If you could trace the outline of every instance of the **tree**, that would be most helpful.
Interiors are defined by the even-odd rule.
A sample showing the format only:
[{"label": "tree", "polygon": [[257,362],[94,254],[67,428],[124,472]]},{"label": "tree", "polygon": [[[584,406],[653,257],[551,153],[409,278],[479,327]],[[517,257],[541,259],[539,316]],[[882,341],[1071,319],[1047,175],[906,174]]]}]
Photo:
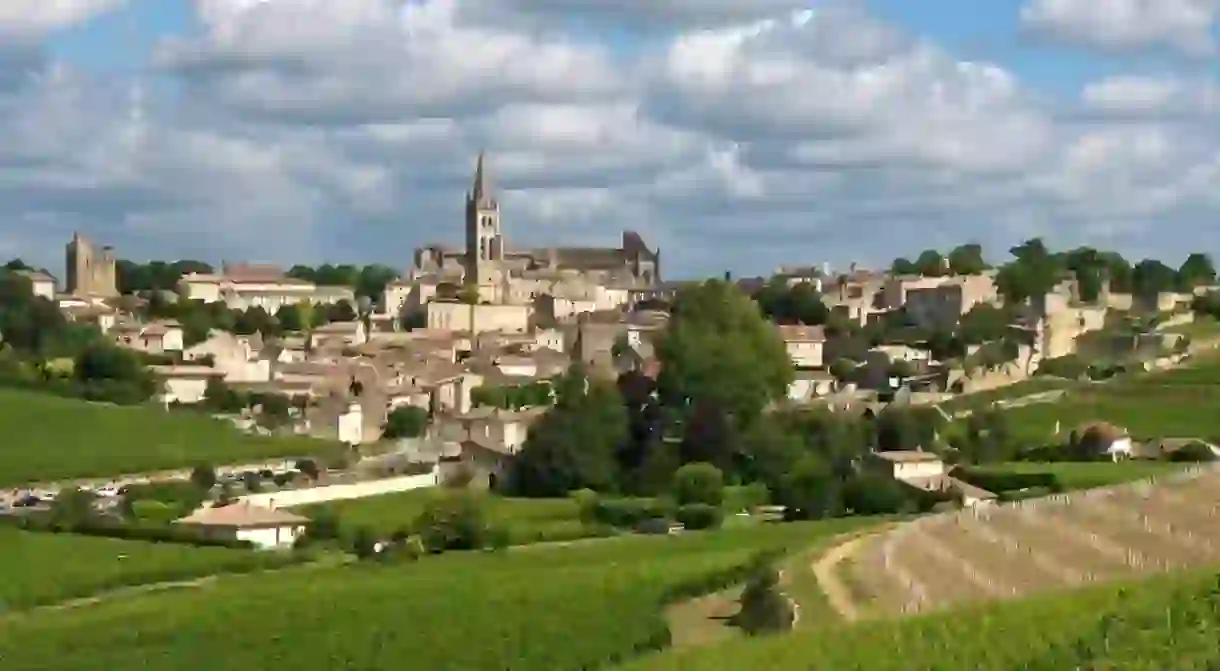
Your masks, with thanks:
[{"label": "tree", "polygon": [[1051,291],[1058,282],[1061,268],[1059,260],[1052,255],[1040,238],[1033,238],[1009,250],[1015,260],[1001,267],[996,277],[997,290],[1008,305],[1019,305],[1034,297],[1042,296]]},{"label": "tree", "polygon": [[329,322],[349,322],[354,321],[359,317],[354,305],[349,300],[341,300],[328,306],[325,311],[326,320]]},{"label": "tree", "polygon": [[294,304],[282,306],[276,313],[275,318],[281,331],[294,332],[300,332],[308,329],[310,325],[300,305]]},{"label": "tree", "polygon": [[956,335],[964,345],[976,345],[1001,340],[1007,337],[1009,328],[1013,321],[1013,316],[1009,310],[986,303],[979,303],[961,317]]},{"label": "tree", "polygon": [[96,517],[95,507],[97,496],[89,490],[78,488],[71,488],[60,491],[52,505],[50,516],[53,525],[70,528],[87,524]]},{"label": "tree", "polygon": [[295,468],[307,477],[315,481],[319,479],[321,474],[320,468],[315,460],[311,459],[303,459],[296,462]]},{"label": "tree", "polygon": [[811,453],[801,456],[773,490],[773,501],[790,509],[788,515],[796,519],[818,519],[835,516],[841,511],[841,486],[828,462],[823,458]]},{"label": "tree", "polygon": [[1150,297],[1162,292],[1167,292],[1175,290],[1178,280],[1178,276],[1176,271],[1158,260],[1152,259],[1145,259],[1136,264],[1133,270],[1133,292],[1141,296]]},{"label": "tree", "polygon": [[929,249],[922,252],[915,261],[915,265],[919,275],[927,277],[938,277],[946,274],[946,259],[936,250]]},{"label": "tree", "polygon": [[510,481],[519,493],[526,496],[565,496],[569,491],[586,488],[598,491],[611,491],[617,487],[619,476],[616,454],[629,435],[628,418],[619,391],[613,383],[588,377],[579,364],[555,381],[556,403],[530,427],[525,443],[513,463],[513,471]]},{"label": "tree", "polygon": [[974,243],[970,243],[956,247],[950,251],[947,259],[951,272],[956,275],[977,275],[986,269],[987,265],[983,257],[983,251],[981,245]]},{"label": "tree", "polygon": [[724,479],[722,471],[710,463],[690,463],[681,467],[674,475],[673,488],[674,499],[678,505],[697,504],[704,504],[714,506],[720,506],[724,499]]},{"label": "tree", "polygon": [[821,296],[809,282],[800,282],[791,288],[788,299],[792,317],[801,324],[813,326],[826,324],[830,316],[830,311],[823,301]]},{"label": "tree", "polygon": [[679,451],[683,463],[705,462],[726,470],[732,468],[739,451],[737,438],[739,430],[730,415],[710,401],[697,401],[687,410],[683,425],[684,429]]},{"label": "tree", "polygon": [[772,565],[760,562],[753,570],[740,599],[740,609],[733,619],[734,623],[749,635],[761,635],[781,632],[792,628],[794,620],[794,613],[790,600],[781,592],[779,571]]},{"label": "tree", "polygon": [[393,409],[388,415],[383,435],[387,439],[416,438],[423,435],[427,427],[429,419],[427,410],[413,406],[401,406]]},{"label": "tree", "polygon": [[663,366],[658,383],[662,402],[671,407],[681,408],[700,403],[726,412],[736,426],[744,426],[755,420],[768,405],[785,397],[794,373],[784,344],[773,326],[763,319],[757,304],[729,285],[714,280],[680,290],[675,302],[674,312],[660,341],[658,355]]},{"label": "tree", "polygon": [[1179,290],[1188,292],[1199,286],[1206,286],[1214,284],[1216,280],[1216,271],[1210,256],[1204,253],[1191,253],[1177,270],[1178,286]]},{"label": "tree", "polygon": [[907,258],[900,257],[895,259],[891,264],[890,273],[897,276],[902,275],[919,275],[919,267]]},{"label": "tree", "polygon": [[194,467],[190,475],[190,481],[201,490],[208,491],[212,489],[217,483],[217,475],[215,470],[211,465],[201,463]]}]

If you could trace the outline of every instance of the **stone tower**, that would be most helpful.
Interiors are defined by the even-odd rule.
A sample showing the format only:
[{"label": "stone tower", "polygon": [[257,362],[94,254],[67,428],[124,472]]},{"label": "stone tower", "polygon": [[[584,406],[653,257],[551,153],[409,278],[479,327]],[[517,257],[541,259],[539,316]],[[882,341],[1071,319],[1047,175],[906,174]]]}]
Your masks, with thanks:
[{"label": "stone tower", "polygon": [[99,249],[83,235],[77,232],[66,246],[66,292],[75,296],[115,297],[119,295],[116,280],[116,259],[112,248],[108,246]]},{"label": "stone tower", "polygon": [[488,284],[496,281],[504,255],[504,242],[501,225],[501,213],[499,204],[494,197],[488,184],[484,154],[480,152],[477,161],[472,188],[467,196],[466,211],[466,257],[465,280],[468,285]]}]

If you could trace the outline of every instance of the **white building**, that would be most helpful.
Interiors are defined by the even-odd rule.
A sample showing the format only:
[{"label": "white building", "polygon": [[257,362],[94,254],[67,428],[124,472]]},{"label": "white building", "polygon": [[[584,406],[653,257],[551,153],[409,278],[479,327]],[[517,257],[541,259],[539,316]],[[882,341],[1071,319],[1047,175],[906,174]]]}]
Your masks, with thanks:
[{"label": "white building", "polygon": [[33,295],[42,297],[51,300],[55,300],[57,282],[55,278],[47,273],[39,271],[29,270],[20,270],[15,273],[25,277],[30,281]]},{"label": "white building", "polygon": [[209,380],[224,378],[224,373],[212,367],[195,365],[168,365],[164,366],[151,366],[150,370],[162,386],[162,390],[157,399],[164,403],[195,404],[204,401]]},{"label": "white building", "polygon": [[174,523],[197,530],[202,536],[217,539],[248,541],[259,549],[290,548],[304,532],[309,519],[283,510],[267,508],[246,503],[239,503],[227,506],[202,508]]},{"label": "white building", "polygon": [[208,302],[223,302],[231,309],[245,310],[254,307],[260,307],[273,314],[284,306],[304,303],[321,304],[333,304],[345,300],[355,305],[355,294],[351,287],[323,287],[308,281],[286,276],[279,268],[268,266],[240,264],[225,266],[220,274],[189,273],[179,279],[179,287],[186,299]]}]

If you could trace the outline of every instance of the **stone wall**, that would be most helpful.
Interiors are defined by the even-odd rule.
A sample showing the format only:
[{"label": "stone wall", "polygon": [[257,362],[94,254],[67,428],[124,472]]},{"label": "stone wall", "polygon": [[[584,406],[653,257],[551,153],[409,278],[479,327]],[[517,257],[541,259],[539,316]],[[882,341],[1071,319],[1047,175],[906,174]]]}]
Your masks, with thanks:
[{"label": "stone wall", "polygon": [[435,467],[431,473],[374,480],[357,483],[322,486],[303,489],[253,494],[238,497],[240,501],[271,508],[286,508],[342,500],[348,500],[434,487],[439,484],[439,472]]}]

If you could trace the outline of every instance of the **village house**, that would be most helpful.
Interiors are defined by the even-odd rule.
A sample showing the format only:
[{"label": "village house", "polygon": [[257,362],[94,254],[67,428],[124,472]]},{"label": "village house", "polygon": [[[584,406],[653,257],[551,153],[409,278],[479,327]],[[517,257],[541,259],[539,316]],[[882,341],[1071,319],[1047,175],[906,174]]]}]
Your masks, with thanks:
[{"label": "village house", "polygon": [[428,436],[436,440],[459,443],[472,441],[501,454],[512,455],[518,453],[525,441],[529,427],[545,412],[546,408],[529,408],[518,410],[507,410],[500,408],[479,407],[462,413],[443,412],[436,415]]},{"label": "village house", "polygon": [[214,379],[223,379],[224,373],[210,366],[190,365],[158,365],[148,367],[161,386],[162,391],[158,396],[159,401],[166,404],[196,404],[205,400],[208,383]]},{"label": "village house", "polygon": [[817,326],[781,325],[777,329],[781,338],[784,342],[787,352],[796,368],[821,368],[824,364],[824,348],[826,341],[825,327]]},{"label": "village house", "polygon": [[271,359],[262,358],[255,350],[248,337],[239,336],[223,331],[212,331],[207,340],[188,347],[184,352],[184,361],[198,361],[210,359],[212,367],[223,374],[225,382],[230,384],[241,383],[268,382],[271,378]]},{"label": "village house", "polygon": [[333,322],[314,328],[309,336],[311,348],[320,348],[329,346],[350,347],[362,345],[368,341],[368,334],[365,324],[361,319],[348,322]]},{"label": "village house", "polygon": [[33,270],[17,270],[16,274],[26,278],[30,283],[33,295],[50,300],[54,300],[57,293],[57,280],[52,276],[46,272]]},{"label": "village house", "polygon": [[310,522],[308,518],[279,509],[266,508],[247,503],[236,503],[231,505],[204,507],[174,522],[179,525],[193,530],[207,538],[250,542],[255,548],[266,550],[292,547],[303,533]]},{"label": "village house", "polygon": [[119,324],[112,329],[115,343],[121,346],[152,354],[181,353],[184,348],[184,336],[182,326],[175,320],[160,320],[148,324],[132,323]]},{"label": "village house", "polygon": [[996,304],[999,299],[994,280],[996,271],[990,270],[976,275],[952,275],[937,277],[911,276],[895,276],[886,281],[884,293],[886,307],[891,310],[902,309],[911,321],[920,328],[947,331],[952,330],[964,315],[980,303]]},{"label": "village house", "polygon": [[954,496],[964,507],[991,504],[997,500],[996,495],[951,476],[942,459],[934,453],[916,450],[894,451],[874,452],[869,455],[871,467],[901,483],[927,492],[941,492]]},{"label": "village house", "polygon": [[254,307],[260,307],[272,314],[284,306],[305,303],[324,305],[347,301],[355,305],[355,296],[351,287],[321,287],[305,280],[289,277],[278,267],[266,265],[246,264],[225,264],[219,274],[190,273],[183,275],[178,284],[184,299],[208,302],[223,302],[231,309],[244,310]]}]

